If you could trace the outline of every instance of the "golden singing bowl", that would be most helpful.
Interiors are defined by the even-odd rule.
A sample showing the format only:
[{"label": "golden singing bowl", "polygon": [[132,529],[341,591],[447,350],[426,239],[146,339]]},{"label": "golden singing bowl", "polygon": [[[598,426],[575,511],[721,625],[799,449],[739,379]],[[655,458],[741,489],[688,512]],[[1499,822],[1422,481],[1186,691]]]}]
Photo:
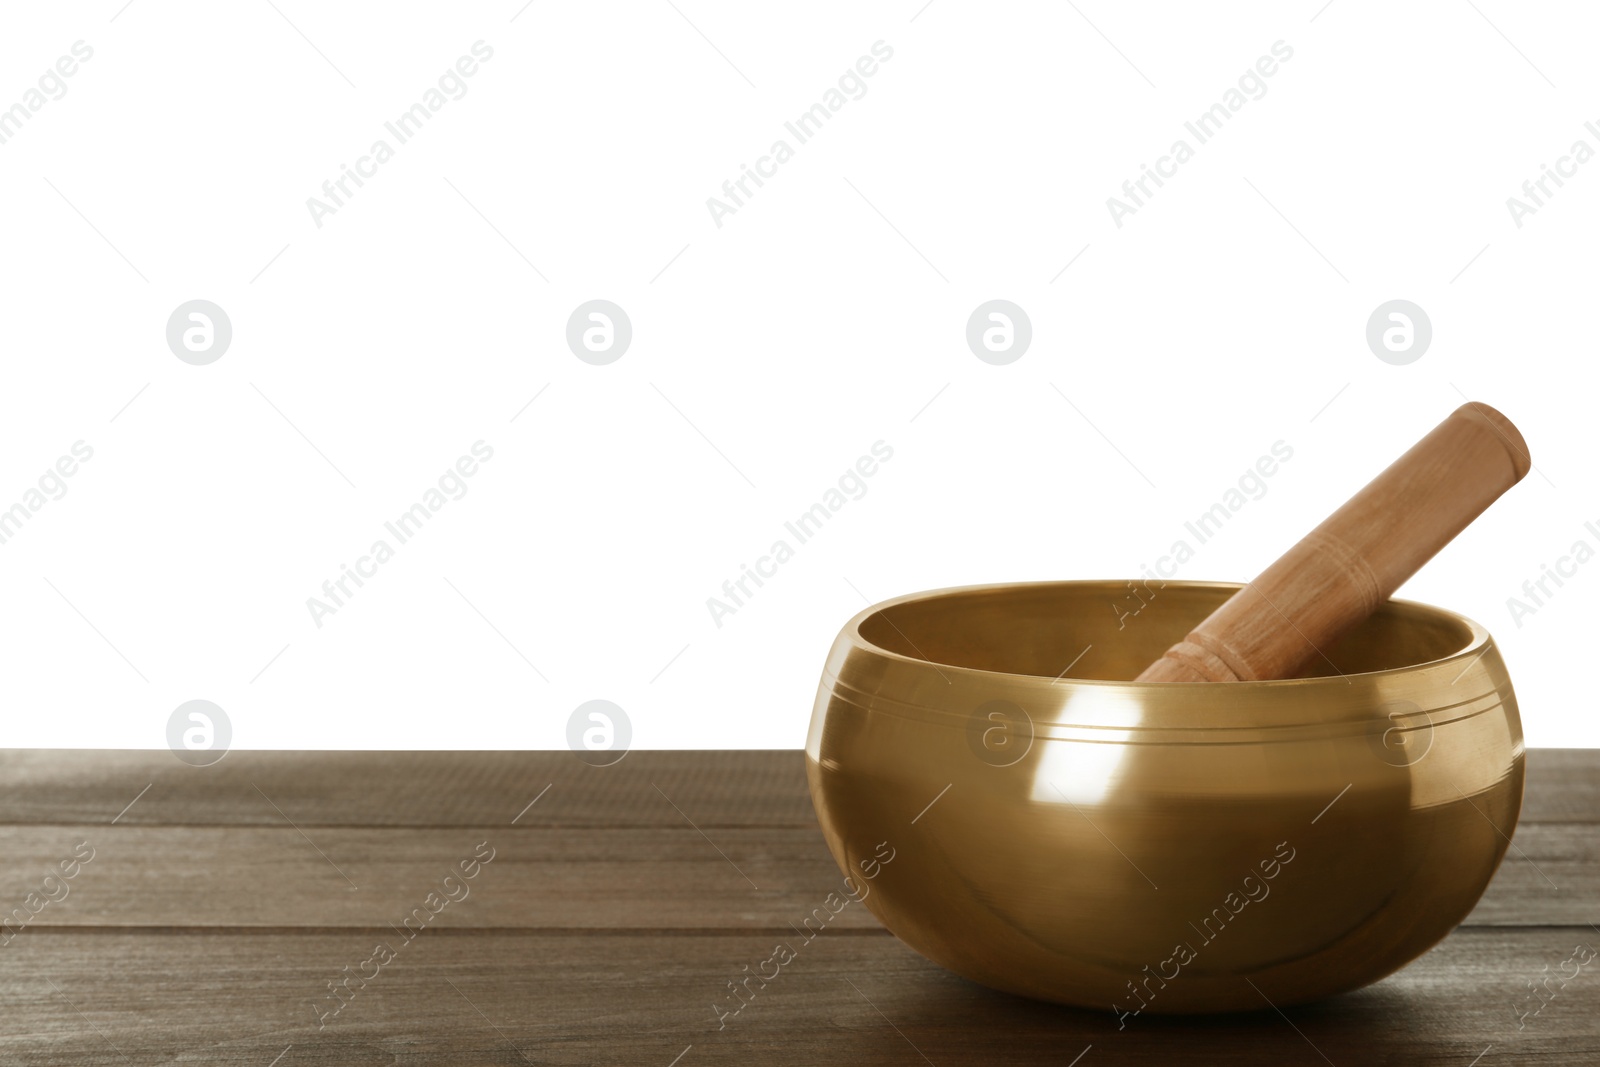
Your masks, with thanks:
[{"label": "golden singing bowl", "polygon": [[1473,908],[1504,855],[1519,814],[1524,776],[1522,730],[1508,673],[1487,631],[1462,616],[1415,602],[1391,601],[1325,653],[1314,674],[1294,679],[1224,684],[1151,684],[1130,680],[1239,588],[1228,583],[1087,581],[983,586],[910,595],[873,606],[844,626],[824,668],[807,744],[809,784],[821,827],[853,893],[902,941],[940,965],[984,985],[1036,998],[1130,1014],[1246,1010],[1306,1001],[1358,988],[1397,970],[1443,938]]}]

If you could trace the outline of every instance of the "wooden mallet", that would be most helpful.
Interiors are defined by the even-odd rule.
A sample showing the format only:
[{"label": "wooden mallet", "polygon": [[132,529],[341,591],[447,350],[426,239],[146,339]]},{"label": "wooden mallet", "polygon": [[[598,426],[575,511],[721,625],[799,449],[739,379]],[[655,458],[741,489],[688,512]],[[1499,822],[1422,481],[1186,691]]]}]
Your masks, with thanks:
[{"label": "wooden mallet", "polygon": [[1345,631],[1367,617],[1404,582],[1532,467],[1525,439],[1507,417],[1484,403],[1468,402],[1453,413],[1137,677],[1141,682],[1220,682],[1294,677]]}]

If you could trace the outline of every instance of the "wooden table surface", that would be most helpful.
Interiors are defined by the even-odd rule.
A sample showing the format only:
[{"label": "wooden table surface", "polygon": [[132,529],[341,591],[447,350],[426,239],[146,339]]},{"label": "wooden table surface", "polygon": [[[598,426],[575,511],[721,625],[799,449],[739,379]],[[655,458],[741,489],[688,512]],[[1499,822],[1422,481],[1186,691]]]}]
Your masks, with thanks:
[{"label": "wooden table surface", "polygon": [[720,1027],[713,1003],[727,1003],[728,983],[750,974],[841,881],[810,809],[801,752],[633,752],[613,767],[591,768],[569,753],[232,753],[211,768],[190,768],[166,752],[0,751],[0,917],[13,920],[0,934],[0,1064],[465,1064],[992,1064],[1417,1064],[1600,1063],[1600,960],[1571,975],[1575,948],[1600,949],[1600,751],[1533,750],[1521,826],[1499,874],[1469,921],[1417,963],[1365,990],[1308,1007],[1205,1019],[1138,1018],[1120,1032],[1112,1013],[1068,1009],[994,993],[941,970],[889,936],[859,904],[848,905],[747,1007]]}]

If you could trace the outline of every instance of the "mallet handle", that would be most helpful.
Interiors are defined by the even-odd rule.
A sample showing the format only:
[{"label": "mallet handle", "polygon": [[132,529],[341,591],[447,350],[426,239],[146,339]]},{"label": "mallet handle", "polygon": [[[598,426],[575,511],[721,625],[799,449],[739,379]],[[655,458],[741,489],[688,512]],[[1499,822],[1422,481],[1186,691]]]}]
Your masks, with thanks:
[{"label": "mallet handle", "polygon": [[1455,411],[1256,578],[1227,601],[1139,676],[1145,682],[1236,681],[1293,677],[1344,631],[1367,617],[1405,581],[1532,467],[1524,437],[1504,415],[1485,404],[1469,402]]}]

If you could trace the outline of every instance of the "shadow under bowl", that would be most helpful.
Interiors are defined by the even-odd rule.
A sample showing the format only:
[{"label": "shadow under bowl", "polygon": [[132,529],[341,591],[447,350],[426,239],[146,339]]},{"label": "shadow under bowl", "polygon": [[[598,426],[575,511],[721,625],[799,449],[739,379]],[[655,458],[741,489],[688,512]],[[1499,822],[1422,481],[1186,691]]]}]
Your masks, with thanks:
[{"label": "shadow under bowl", "polygon": [[1504,855],[1520,810],[1524,771],[1521,726],[1508,673],[1488,632],[1463,616],[1421,604],[1393,600],[1323,653],[1305,678],[1224,684],[1152,684],[1130,680],[1240,587],[1223,583],[1088,581],[982,586],[909,595],[867,609],[843,627],[824,668],[806,747],[809,783],[819,822],[850,889],[897,937],[936,963],[989,987],[1055,1002],[1135,1014],[1237,1011],[1308,1001],[1370,984],[1421,955],[1470,913]]}]

